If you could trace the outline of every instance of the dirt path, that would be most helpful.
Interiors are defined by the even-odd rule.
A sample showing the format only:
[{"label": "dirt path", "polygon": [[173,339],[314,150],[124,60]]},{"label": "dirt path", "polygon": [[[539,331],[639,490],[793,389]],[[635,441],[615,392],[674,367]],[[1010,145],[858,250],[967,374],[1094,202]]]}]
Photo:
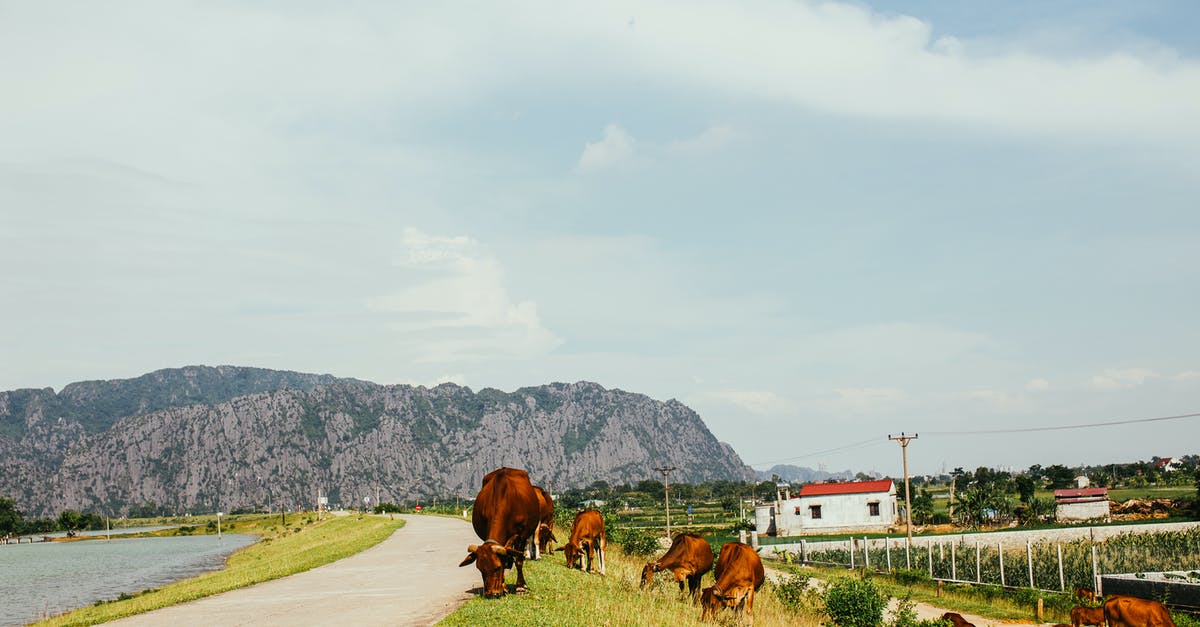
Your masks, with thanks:
[{"label": "dirt path", "polygon": [[407,524],[382,543],[360,554],[299,574],[109,623],[123,627],[172,625],[176,626],[243,625],[292,627],[300,625],[427,625],[435,623],[470,598],[482,582],[476,568],[457,568],[469,544],[478,542],[469,523],[442,516],[403,516]]},{"label": "dirt path", "polygon": [[[1050,625],[1053,623],[1039,623],[1024,621],[1009,621],[987,618],[972,614],[961,612],[957,612],[965,619],[978,627],[1036,627],[1042,625]],[[947,608],[937,607],[926,603],[918,602],[913,607],[919,619],[926,620],[940,618],[946,611],[957,611]],[[768,579],[775,582],[787,577],[788,573],[773,569],[764,564],[765,573]],[[899,600],[893,597],[889,601],[888,612],[893,613],[899,605]],[[810,578],[808,586],[824,586],[826,582],[816,578]]]}]

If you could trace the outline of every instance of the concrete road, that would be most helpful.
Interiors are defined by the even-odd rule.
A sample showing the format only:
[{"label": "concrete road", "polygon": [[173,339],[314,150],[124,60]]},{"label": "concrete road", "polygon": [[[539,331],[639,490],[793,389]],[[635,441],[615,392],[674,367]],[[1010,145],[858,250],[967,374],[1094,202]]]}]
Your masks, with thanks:
[{"label": "concrete road", "polygon": [[406,525],[380,544],[361,553],[307,572],[109,623],[122,626],[277,626],[284,627],[332,625],[346,626],[397,625],[431,625],[453,611],[481,586],[481,577],[474,566],[458,568],[469,544],[479,543],[468,522],[439,516],[405,515]]}]

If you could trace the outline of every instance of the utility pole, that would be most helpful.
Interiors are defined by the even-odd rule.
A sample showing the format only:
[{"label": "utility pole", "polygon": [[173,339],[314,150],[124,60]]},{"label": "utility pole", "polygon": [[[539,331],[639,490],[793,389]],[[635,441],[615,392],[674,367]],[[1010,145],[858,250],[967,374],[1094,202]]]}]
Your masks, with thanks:
[{"label": "utility pole", "polygon": [[661,472],[664,478],[664,489],[666,516],[666,535],[669,540],[671,538],[670,529],[669,489],[669,480],[668,476],[669,472],[676,470],[678,468],[671,466],[654,467],[654,470]]},{"label": "utility pole", "polygon": [[907,542],[911,546],[912,538],[911,501],[911,492],[907,462],[907,447],[910,441],[918,438],[918,434],[907,435],[902,432],[900,436],[888,436],[889,441],[890,440],[899,442],[902,449],[903,468],[905,491],[905,500],[906,504],[905,513],[907,532]]}]

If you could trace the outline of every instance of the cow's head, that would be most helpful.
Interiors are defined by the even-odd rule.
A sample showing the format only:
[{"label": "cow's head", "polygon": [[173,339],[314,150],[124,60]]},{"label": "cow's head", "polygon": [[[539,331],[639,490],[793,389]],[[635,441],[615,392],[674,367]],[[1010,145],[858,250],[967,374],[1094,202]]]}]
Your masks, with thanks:
[{"label": "cow's head", "polygon": [[554,551],[552,543],[557,541],[550,526],[544,523],[539,526],[538,535],[539,551],[545,553]]},{"label": "cow's head", "polygon": [[582,569],[581,559],[582,549],[579,545],[569,542],[560,549],[564,552],[565,561],[568,568],[575,569]]},{"label": "cow's head", "polygon": [[659,570],[657,562],[652,562],[646,564],[642,572],[640,588],[644,588],[652,583],[655,573]]},{"label": "cow's head", "polygon": [[460,568],[474,562],[483,577],[484,597],[496,597],[503,596],[506,592],[504,577],[505,569],[511,567],[516,554],[495,542],[489,542],[481,545],[472,545],[468,547],[468,556],[459,564]]},{"label": "cow's head", "polygon": [[723,591],[715,585],[704,589],[701,597],[702,613],[701,620],[706,620],[711,617],[715,617],[716,613],[722,608],[738,606],[744,599],[746,595],[746,591],[737,591],[730,593]]}]

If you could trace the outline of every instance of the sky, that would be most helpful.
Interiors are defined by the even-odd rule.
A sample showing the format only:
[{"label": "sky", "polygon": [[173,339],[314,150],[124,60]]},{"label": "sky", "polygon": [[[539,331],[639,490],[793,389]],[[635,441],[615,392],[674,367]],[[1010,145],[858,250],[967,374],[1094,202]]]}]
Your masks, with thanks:
[{"label": "sky", "polygon": [[61,387],[73,381],[135,377],[160,368],[228,364],[330,374],[392,384],[515,388],[580,380],[685,403],[755,468],[779,463],[900,475],[901,451],[888,435],[918,433],[908,450],[910,470],[1122,462],[1200,452],[1200,417],[1038,432],[1029,430],[1200,413],[1200,5],[1189,1],[815,2],[810,0],[472,3],[155,1],[102,3],[0,2],[0,390]]}]

